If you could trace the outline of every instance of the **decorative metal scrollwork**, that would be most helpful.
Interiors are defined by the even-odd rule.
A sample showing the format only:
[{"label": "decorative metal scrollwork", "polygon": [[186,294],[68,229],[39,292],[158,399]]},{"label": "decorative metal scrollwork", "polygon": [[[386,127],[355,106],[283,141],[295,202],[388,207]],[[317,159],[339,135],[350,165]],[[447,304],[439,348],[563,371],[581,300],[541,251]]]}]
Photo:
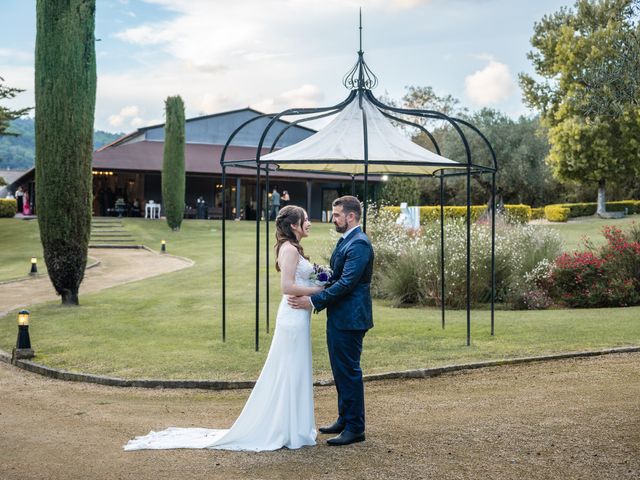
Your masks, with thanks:
[{"label": "decorative metal scrollwork", "polygon": [[357,90],[365,89],[370,90],[376,87],[378,83],[378,77],[373,73],[364,60],[363,56],[363,52],[358,52],[359,57],[357,62],[343,78],[343,84],[347,89],[352,90],[359,89]]}]

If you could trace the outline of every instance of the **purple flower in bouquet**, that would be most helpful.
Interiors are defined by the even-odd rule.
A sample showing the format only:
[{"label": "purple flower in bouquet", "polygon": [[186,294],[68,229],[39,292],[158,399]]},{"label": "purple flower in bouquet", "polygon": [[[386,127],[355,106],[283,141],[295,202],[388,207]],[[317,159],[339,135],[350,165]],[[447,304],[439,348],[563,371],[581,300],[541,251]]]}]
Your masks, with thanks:
[{"label": "purple flower in bouquet", "polygon": [[323,286],[330,282],[332,275],[332,271],[329,267],[321,265],[315,264],[313,266],[313,270],[310,274],[309,278],[314,284],[319,286]]}]

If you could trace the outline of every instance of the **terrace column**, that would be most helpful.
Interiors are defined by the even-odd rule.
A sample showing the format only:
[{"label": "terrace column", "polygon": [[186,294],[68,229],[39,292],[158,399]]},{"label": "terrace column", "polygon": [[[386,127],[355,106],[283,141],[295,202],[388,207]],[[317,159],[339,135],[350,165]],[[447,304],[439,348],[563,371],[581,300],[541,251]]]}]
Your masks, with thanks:
[{"label": "terrace column", "polygon": [[307,198],[307,204],[306,208],[307,212],[307,214],[311,219],[311,202],[312,184],[311,180],[306,180]]},{"label": "terrace column", "polygon": [[240,190],[241,186],[241,180],[239,176],[236,179],[236,218],[238,221],[241,217],[241,194]]}]

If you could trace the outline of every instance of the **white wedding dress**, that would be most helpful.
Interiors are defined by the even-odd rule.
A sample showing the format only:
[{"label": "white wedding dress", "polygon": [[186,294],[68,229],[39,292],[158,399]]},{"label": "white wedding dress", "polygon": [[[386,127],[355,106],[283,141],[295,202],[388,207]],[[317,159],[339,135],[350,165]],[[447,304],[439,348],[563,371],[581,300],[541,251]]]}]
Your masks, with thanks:
[{"label": "white wedding dress", "polygon": [[[147,435],[131,440],[124,446],[124,450],[158,449],[213,449],[259,451],[275,450],[284,447],[294,449],[315,444],[317,436],[314,413],[310,326],[310,311],[290,308],[284,294],[278,310],[275,330],[269,352],[261,373],[240,415],[230,429],[184,428],[171,427],[159,432],[152,431]],[[313,269],[312,264],[301,256],[295,274],[295,283],[302,286],[312,286],[309,276]]]}]

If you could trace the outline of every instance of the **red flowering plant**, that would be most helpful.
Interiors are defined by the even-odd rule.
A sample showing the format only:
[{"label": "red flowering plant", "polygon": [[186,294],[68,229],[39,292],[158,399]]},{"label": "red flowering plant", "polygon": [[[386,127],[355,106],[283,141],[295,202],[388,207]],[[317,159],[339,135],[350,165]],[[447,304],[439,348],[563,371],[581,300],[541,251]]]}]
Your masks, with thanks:
[{"label": "red flowering plant", "polygon": [[621,230],[612,226],[605,226],[602,232],[608,243],[598,250],[589,242],[585,242],[587,251],[564,254],[556,258],[548,287],[550,295],[553,299],[570,307],[586,308],[593,307],[626,306],[640,303],[640,242],[633,241]]}]

